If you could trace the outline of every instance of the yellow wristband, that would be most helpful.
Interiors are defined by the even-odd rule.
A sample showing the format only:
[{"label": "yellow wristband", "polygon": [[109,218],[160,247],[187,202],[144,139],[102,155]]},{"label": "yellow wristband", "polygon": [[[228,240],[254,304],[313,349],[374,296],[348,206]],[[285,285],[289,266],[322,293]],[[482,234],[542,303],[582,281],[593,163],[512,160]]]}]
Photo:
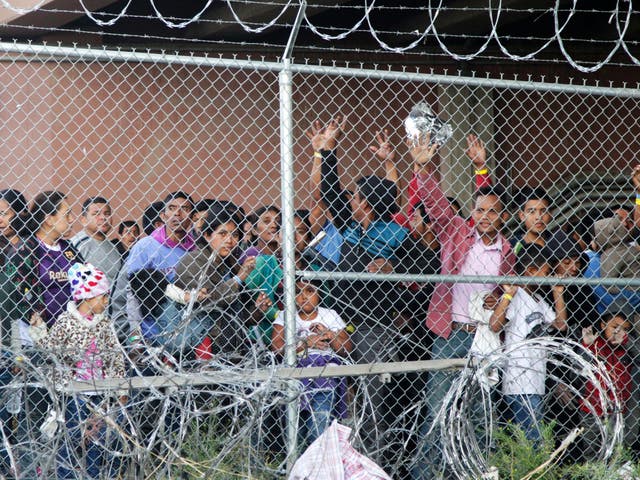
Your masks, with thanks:
[{"label": "yellow wristband", "polygon": [[316,151],[315,153],[314,151],[314,158],[318,158],[320,159],[322,158],[322,154],[321,153]]},{"label": "yellow wristband", "polygon": [[488,173],[488,168],[483,168],[485,169],[475,170],[475,175],[487,175]]},{"label": "yellow wristband", "polygon": [[640,196],[636,196],[635,203],[636,206],[640,206]]},{"label": "yellow wristband", "polygon": [[510,301],[514,298],[513,297],[511,294],[505,293],[502,296],[502,298],[507,300]]}]

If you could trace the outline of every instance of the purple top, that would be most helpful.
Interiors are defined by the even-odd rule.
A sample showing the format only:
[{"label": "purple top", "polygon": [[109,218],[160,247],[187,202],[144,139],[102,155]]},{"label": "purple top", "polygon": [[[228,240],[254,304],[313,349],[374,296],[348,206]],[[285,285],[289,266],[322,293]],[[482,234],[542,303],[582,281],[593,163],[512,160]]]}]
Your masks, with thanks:
[{"label": "purple top", "polygon": [[167,237],[163,226],[158,228],[149,237],[144,237],[134,244],[130,251],[127,261],[126,267],[129,274],[145,269],[152,269],[162,271],[171,283],[175,277],[175,268],[181,258],[187,251],[191,251],[195,249],[195,245],[193,239],[190,234],[184,237],[182,242],[178,244]]},{"label": "purple top", "polygon": [[151,237],[155,239],[159,243],[169,248],[180,248],[186,251],[193,251],[196,247],[195,242],[191,232],[187,233],[183,239],[179,242],[176,242],[167,236],[165,226],[161,226],[155,230],[151,233]]},{"label": "purple top", "polygon": [[240,259],[239,257],[238,262],[241,266],[243,264],[245,260],[249,257],[256,257],[262,254],[262,253],[257,247],[253,246],[251,246],[241,254]]},{"label": "purple top", "polygon": [[72,264],[73,259],[67,257],[67,252],[64,248],[60,251],[50,249],[47,246],[40,242],[37,254],[39,254],[38,271],[37,273],[39,282],[42,287],[42,298],[45,308],[43,317],[50,327],[55,322],[57,318],[66,308],[67,303],[71,300],[71,296],[70,285],[68,281],[68,271]]},{"label": "purple top", "polygon": [[[347,403],[346,398],[347,390],[346,377],[318,377],[314,378],[304,378],[300,381],[304,387],[304,391],[301,400],[300,408],[307,411],[310,410],[309,399],[317,390],[332,390],[335,392],[333,410],[333,415],[337,418],[346,418],[347,414]],[[299,357],[296,367],[314,367],[345,364],[337,355],[327,354],[309,353],[306,357]]]}]

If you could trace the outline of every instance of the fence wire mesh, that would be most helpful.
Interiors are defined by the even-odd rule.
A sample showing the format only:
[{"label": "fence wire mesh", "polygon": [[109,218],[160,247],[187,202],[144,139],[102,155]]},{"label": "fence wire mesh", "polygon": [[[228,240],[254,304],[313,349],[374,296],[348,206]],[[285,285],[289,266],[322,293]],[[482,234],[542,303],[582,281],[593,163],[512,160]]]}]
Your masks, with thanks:
[{"label": "fence wire mesh", "polygon": [[[637,90],[292,65],[291,132],[281,131],[282,97],[278,76],[283,64],[2,44],[0,75],[5,174],[0,199],[2,258],[1,475],[18,478],[279,478],[334,419],[350,427],[352,443],[394,478],[481,478],[495,461],[504,432],[557,447],[578,427],[585,428],[557,454],[567,463],[608,459],[620,444],[635,453],[638,428],[637,374],[638,252],[640,172],[636,166],[640,110]],[[293,154],[293,190],[282,192],[283,151]],[[420,102],[432,108],[414,114],[419,135],[409,137],[405,120]],[[324,367],[303,378],[279,370],[287,362],[291,368]],[[439,120],[451,126],[451,138],[432,143]],[[283,252],[282,226],[289,222],[292,251]],[[460,362],[429,364],[428,360],[471,359],[460,374]],[[285,253],[294,259],[296,275],[282,261]]]}]

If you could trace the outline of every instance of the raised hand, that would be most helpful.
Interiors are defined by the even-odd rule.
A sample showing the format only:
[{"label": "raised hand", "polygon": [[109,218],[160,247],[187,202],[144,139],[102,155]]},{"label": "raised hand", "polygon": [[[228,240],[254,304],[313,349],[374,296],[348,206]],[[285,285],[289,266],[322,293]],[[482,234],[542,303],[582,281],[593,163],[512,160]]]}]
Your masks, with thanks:
[{"label": "raised hand", "polygon": [[325,144],[324,149],[333,150],[336,146],[338,141],[341,137],[343,132],[346,125],[346,119],[340,116],[336,116],[335,118],[331,120],[325,129],[324,134]]},{"label": "raised hand", "polygon": [[466,139],[467,143],[466,155],[470,158],[476,169],[483,169],[486,165],[486,149],[484,143],[477,136],[473,134],[469,134]]},{"label": "raised hand", "polygon": [[318,152],[322,150],[333,150],[337,145],[338,140],[340,139],[344,130],[346,123],[346,118],[339,116],[337,116],[325,126],[318,120],[312,123],[312,124],[305,134],[310,141],[315,152]]},{"label": "raised hand", "polygon": [[416,141],[412,141],[409,143],[410,153],[415,163],[415,167],[419,169],[425,168],[432,160],[439,147],[437,143],[430,144],[430,134],[427,133]]},{"label": "raised hand", "polygon": [[255,304],[256,308],[260,311],[264,313],[268,311],[272,304],[272,302],[268,296],[263,292],[261,292],[256,299]]},{"label": "raised hand", "polygon": [[385,161],[394,162],[396,157],[395,151],[393,146],[389,140],[389,132],[386,128],[381,133],[379,130],[376,134],[377,145],[371,145],[369,148],[370,151],[374,153],[379,160],[385,162]]}]

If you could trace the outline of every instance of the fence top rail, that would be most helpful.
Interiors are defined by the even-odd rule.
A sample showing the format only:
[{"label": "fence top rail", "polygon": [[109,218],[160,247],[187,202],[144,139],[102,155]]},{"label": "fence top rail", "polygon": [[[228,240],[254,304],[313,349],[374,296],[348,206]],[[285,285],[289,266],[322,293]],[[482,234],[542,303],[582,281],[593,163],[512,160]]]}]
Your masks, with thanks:
[{"label": "fence top rail", "polygon": [[32,43],[22,44],[15,42],[0,42],[0,53],[28,54],[35,58],[54,57],[60,62],[60,57],[68,59],[99,61],[150,63],[159,63],[269,71],[278,72],[287,69],[295,73],[352,77],[413,82],[424,82],[473,87],[515,89],[572,94],[611,96],[626,98],[640,98],[640,83],[636,83],[634,87],[620,87],[579,84],[562,84],[556,76],[556,82],[538,81],[531,80],[531,76],[526,80],[495,78],[458,75],[449,75],[392,70],[390,64],[387,69],[377,68],[363,68],[339,67],[334,64],[328,65],[316,65],[266,61],[263,56],[261,60],[230,58],[207,56],[199,56],[192,52],[188,55],[176,53],[152,53],[148,51],[126,51],[122,49],[111,50],[106,48],[87,48],[44,45],[36,45]]},{"label": "fence top rail", "polygon": [[361,376],[426,371],[459,369],[463,368],[469,363],[469,359],[459,358],[450,359],[424,360],[413,361],[341,365],[334,365],[319,367],[308,367],[302,368],[284,367],[270,370],[266,369],[242,372],[236,371],[216,371],[184,374],[131,377],[119,379],[102,379],[89,382],[72,381],[65,389],[66,392],[78,392],[102,390],[115,390],[157,388],[172,386],[207,385],[232,381],[263,382],[273,378],[298,380],[306,378],[345,376]]},{"label": "fence top rail", "polygon": [[409,282],[424,283],[428,282],[437,283],[477,283],[500,284],[533,285],[584,285],[629,288],[640,288],[640,278],[610,278],[558,277],[492,276],[475,276],[430,274],[390,274],[354,272],[320,271],[296,271],[296,274],[304,278],[328,281],[337,281],[341,280],[352,281],[374,281]]}]

